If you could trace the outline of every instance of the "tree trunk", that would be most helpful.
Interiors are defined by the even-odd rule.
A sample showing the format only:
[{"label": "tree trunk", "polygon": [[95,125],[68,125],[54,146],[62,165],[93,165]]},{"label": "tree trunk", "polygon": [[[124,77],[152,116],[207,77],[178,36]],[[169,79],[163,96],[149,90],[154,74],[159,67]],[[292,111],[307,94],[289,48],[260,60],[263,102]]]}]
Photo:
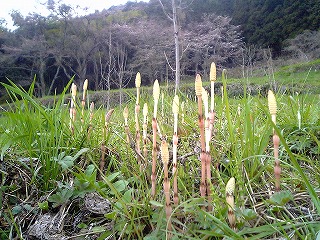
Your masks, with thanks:
[{"label": "tree trunk", "polygon": [[179,32],[179,28],[177,16],[177,9],[176,0],[172,0],[172,17],[167,13],[161,0],[159,0],[159,2],[162,8],[164,13],[173,23],[174,32],[175,52],[175,93],[176,95],[179,88],[180,80],[180,49]]},{"label": "tree trunk", "polygon": [[46,67],[46,63],[44,58],[41,55],[39,58],[40,63],[39,64],[39,72],[40,88],[40,96],[43,97],[45,96],[46,88],[45,78],[44,76]]},{"label": "tree trunk", "polygon": [[61,65],[57,66],[56,72],[53,79],[52,78],[51,85],[50,86],[47,94],[50,95],[54,84],[59,75],[58,75],[60,71],[60,66]]},{"label": "tree trunk", "polygon": [[179,88],[180,80],[180,51],[179,32],[179,28],[177,20],[177,9],[175,0],[172,0],[172,4],[173,18],[172,16],[174,31],[175,50],[175,93],[176,95]]},{"label": "tree trunk", "polygon": [[112,36],[111,27],[109,30],[109,43],[108,54],[109,58],[108,67],[107,84],[107,109],[111,108],[110,107],[110,97],[111,85],[110,81],[111,81],[112,62]]}]

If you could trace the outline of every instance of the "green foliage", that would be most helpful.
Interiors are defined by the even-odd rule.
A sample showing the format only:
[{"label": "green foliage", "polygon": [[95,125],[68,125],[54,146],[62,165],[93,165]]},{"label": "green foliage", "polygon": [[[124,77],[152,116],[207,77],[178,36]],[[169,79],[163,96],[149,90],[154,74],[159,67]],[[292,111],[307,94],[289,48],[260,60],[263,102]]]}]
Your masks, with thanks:
[{"label": "green foliage", "polygon": [[241,211],[241,215],[244,219],[245,221],[249,221],[257,218],[258,217],[256,212],[254,210],[250,209],[245,209]]},{"label": "green foliage", "polygon": [[17,205],[12,208],[12,214],[15,215],[19,214],[24,211],[30,212],[32,209],[32,207],[28,204],[24,204],[22,205]]},{"label": "green foliage", "polygon": [[263,47],[271,47],[278,55],[283,46],[283,41],[289,37],[292,37],[307,29],[314,30],[318,30],[320,19],[317,13],[320,9],[320,5],[311,0],[306,1],[302,0],[292,0],[288,1],[278,0],[263,1],[265,0],[247,1],[227,1],[230,7],[224,8],[224,1],[217,0],[216,3],[217,9],[214,9],[220,14],[229,14],[232,18],[233,23],[242,25],[243,33],[247,43],[259,45]]},{"label": "green foliage", "polygon": [[43,201],[45,202],[40,202],[38,203],[39,209],[44,210],[48,210],[49,208],[48,201]]},{"label": "green foliage", "polygon": [[268,201],[271,204],[278,206],[283,206],[290,201],[294,200],[293,199],[293,196],[291,192],[287,191],[283,191],[275,193],[274,193]]},{"label": "green foliage", "polygon": [[59,153],[59,155],[58,156],[53,158],[53,161],[55,161],[61,166],[62,170],[65,170],[70,168],[74,166],[74,161],[81,155],[89,150],[88,148],[83,148],[85,149],[82,149],[72,157],[73,156],[65,156],[66,153],[64,152]]},{"label": "green foliage", "polygon": [[79,168],[79,172],[73,172],[73,175],[76,177],[74,183],[74,195],[77,197],[84,197],[85,193],[92,192],[98,189],[100,189],[99,184],[96,180],[97,180],[97,172],[94,166],[95,165],[88,165],[85,171],[80,170]]},{"label": "green foliage", "polygon": [[40,184],[46,188],[50,188],[54,183],[49,180],[58,178],[60,171],[59,165],[64,161],[57,162],[53,160],[54,156],[59,156],[61,150],[65,147],[72,149],[74,144],[78,144],[77,139],[73,139],[66,125],[61,120],[66,118],[67,114],[64,110],[64,93],[67,91],[69,84],[65,89],[63,94],[57,99],[54,107],[50,109],[41,105],[33,96],[34,82],[31,86],[28,92],[17,86],[11,82],[11,85],[3,84],[6,88],[12,99],[12,104],[9,111],[2,113],[6,118],[6,129],[2,134],[1,149],[2,151],[1,156],[3,160],[9,149],[16,150],[15,154],[24,155],[23,158],[38,159],[41,161],[30,161],[30,169],[34,180],[38,179]]},{"label": "green foliage", "polygon": [[[180,93],[181,102],[185,100],[184,123],[181,122],[181,112],[179,116],[178,170],[177,172],[180,204],[172,206],[171,220],[174,227],[170,233],[166,222],[165,204],[162,187],[163,177],[162,166],[158,163],[156,197],[150,198],[150,167],[147,163],[145,167],[138,164],[134,147],[126,143],[121,107],[116,108],[108,125],[108,137],[104,138],[101,130],[104,126],[104,110],[100,109],[95,112],[92,124],[92,131],[88,139],[88,112],[85,108],[84,123],[75,122],[73,135],[69,127],[68,109],[63,107],[64,95],[57,99],[50,108],[42,106],[32,95],[33,87],[26,91],[14,85],[5,85],[13,100],[10,111],[5,112],[0,120],[4,124],[0,127],[2,156],[3,162],[16,164],[24,171],[30,172],[31,179],[28,185],[34,184],[41,190],[37,193],[47,198],[34,205],[44,211],[57,211],[58,207],[70,206],[85,197],[87,193],[97,192],[112,202],[112,211],[98,218],[103,222],[112,220],[114,224],[112,230],[107,230],[104,225],[97,225],[94,231],[101,234],[100,239],[106,238],[112,235],[118,238],[129,239],[164,239],[170,235],[175,239],[259,239],[277,237],[287,237],[293,233],[297,236],[310,236],[313,240],[320,228],[310,217],[317,219],[320,209],[318,191],[320,166],[316,159],[319,147],[319,97],[312,95],[297,95],[289,96],[277,94],[278,110],[276,126],[272,122],[264,96],[251,96],[245,92],[242,98],[230,98],[227,86],[229,81],[224,71],[222,96],[216,96],[216,111],[215,129],[210,148],[212,159],[212,203],[200,197],[199,189],[200,179],[200,169],[198,146],[199,136],[198,132],[196,103],[188,96]],[[280,154],[282,172],[281,185],[284,191],[273,193],[273,172],[274,160],[271,140],[273,128],[281,139]],[[163,114],[159,111],[159,130],[170,144],[172,139],[171,90],[166,88],[164,95]],[[26,204],[20,204],[18,197],[11,203],[0,198],[2,207],[8,209],[5,219],[19,231],[20,223],[9,215],[18,217],[25,212],[31,213],[33,209]],[[225,194],[225,184],[231,177],[235,177],[236,181],[235,199],[236,231],[227,225],[228,207]],[[135,134],[135,124],[133,114],[135,107],[135,102],[133,98],[127,102],[129,111],[129,130]],[[0,192],[5,194],[20,191],[19,184],[8,186],[4,184],[0,187]],[[106,164],[104,170],[98,167],[101,154],[100,147],[103,142],[106,147]],[[140,103],[148,102],[150,111],[152,101],[145,90]],[[88,228],[89,223],[81,222],[76,225],[84,230]],[[149,163],[152,144],[148,141],[147,146]],[[210,204],[214,207],[213,212],[207,212],[203,209]],[[2,182],[8,182],[4,172]],[[300,206],[309,209],[308,215]],[[22,157],[27,160],[16,160]],[[1,234],[8,234],[5,230]],[[150,133],[150,121],[148,127]]]},{"label": "green foliage", "polygon": [[[274,69],[274,75],[277,86],[278,91],[287,93],[288,94],[296,95],[297,93],[306,94],[306,96],[310,94],[316,94],[320,93],[320,84],[319,80],[320,76],[319,67],[319,59],[310,61],[296,64],[287,65]],[[257,69],[254,77],[248,77],[247,79],[239,78],[232,78],[226,79],[229,87],[229,96],[238,95],[243,95],[244,87],[247,87],[247,93],[250,89],[251,95],[263,94],[269,89],[270,85],[270,81],[268,76],[260,76],[263,75],[261,71]],[[234,92],[234,94],[230,93]]]},{"label": "green foliage", "polygon": [[63,204],[67,203],[71,198],[73,194],[73,190],[69,188],[66,187],[56,193],[52,195],[48,198],[48,201],[53,203],[53,205],[52,205],[54,208]]},{"label": "green foliage", "polygon": [[107,23],[112,24],[121,24],[128,23],[135,20],[146,17],[146,13],[140,10],[130,10],[128,11],[117,11],[116,13],[108,15],[106,18]]},{"label": "green foliage", "polygon": [[314,71],[317,71],[320,67],[320,59],[316,59],[311,61],[294,64],[281,67],[278,72],[279,75],[284,74],[290,74],[300,72],[309,71],[310,69]]}]

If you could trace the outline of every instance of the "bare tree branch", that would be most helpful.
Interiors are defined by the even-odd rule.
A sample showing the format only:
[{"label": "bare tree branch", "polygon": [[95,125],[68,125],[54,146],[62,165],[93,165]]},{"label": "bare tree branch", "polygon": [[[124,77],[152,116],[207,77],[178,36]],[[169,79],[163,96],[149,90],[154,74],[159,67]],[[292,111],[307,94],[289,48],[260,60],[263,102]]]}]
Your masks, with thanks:
[{"label": "bare tree branch", "polygon": [[165,57],[168,65],[172,71],[174,71],[176,70],[172,67],[166,54],[166,52],[164,52]]},{"label": "bare tree branch", "polygon": [[166,17],[171,21],[173,21],[173,18],[171,17],[170,16],[166,11],[164,6],[161,0],[158,0]]}]

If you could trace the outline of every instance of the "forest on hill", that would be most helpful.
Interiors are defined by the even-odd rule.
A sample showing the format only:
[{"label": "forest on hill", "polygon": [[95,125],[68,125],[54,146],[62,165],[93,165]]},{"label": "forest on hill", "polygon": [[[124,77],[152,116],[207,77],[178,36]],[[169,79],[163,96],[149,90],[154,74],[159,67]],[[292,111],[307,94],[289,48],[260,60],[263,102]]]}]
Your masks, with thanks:
[{"label": "forest on hill", "polygon": [[[17,11],[11,14],[16,28],[13,32],[5,28],[5,21],[0,21],[0,82],[7,82],[8,78],[20,86],[27,86],[36,78],[36,94],[42,96],[60,92],[71,78],[80,86],[84,79],[90,79],[90,90],[107,90],[134,86],[135,73],[141,71],[144,86],[157,79],[161,81],[175,79],[176,68],[175,63],[178,58],[182,78],[200,73],[206,77],[211,61],[216,62],[218,69],[252,65],[262,58],[266,48],[272,57],[286,56],[310,59],[320,57],[319,29],[320,23],[320,2],[315,0],[182,0],[151,0],[147,2],[129,2],[124,5],[101,10],[86,16],[76,16],[76,9],[59,1],[49,0],[46,5],[52,14],[45,16],[34,12],[24,17]],[[175,42],[175,35],[179,41]],[[174,23],[177,28],[174,32]]]},{"label": "forest on hill", "polygon": [[212,2],[213,4],[208,4],[202,11],[211,6],[213,7],[208,11],[213,11],[220,14],[230,16],[232,19],[231,23],[237,25],[241,25],[241,30],[243,31],[244,41],[249,44],[254,44],[259,46],[272,48],[276,55],[280,55],[283,49],[285,39],[292,38],[306,30],[318,31],[320,26],[320,2],[316,0],[219,0],[205,1],[203,2]]}]

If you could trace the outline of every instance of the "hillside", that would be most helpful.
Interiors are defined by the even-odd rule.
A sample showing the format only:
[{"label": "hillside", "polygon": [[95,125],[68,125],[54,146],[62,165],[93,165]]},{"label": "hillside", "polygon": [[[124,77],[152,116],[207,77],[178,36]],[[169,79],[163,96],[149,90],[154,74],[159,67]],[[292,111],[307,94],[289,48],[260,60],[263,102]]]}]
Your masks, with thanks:
[{"label": "hillside", "polygon": [[218,14],[231,16],[232,20],[232,24],[240,25],[243,32],[244,39],[247,44],[251,44],[258,45],[262,47],[271,47],[277,55],[281,55],[284,45],[284,41],[289,38],[292,38],[306,30],[318,31],[320,26],[320,2],[315,0],[256,0],[252,1],[244,0],[216,0],[212,1],[208,0],[200,0],[203,4],[197,4],[201,11],[208,12],[214,11]]},{"label": "hillside", "polygon": [[[208,66],[212,61],[217,64],[218,70],[236,68],[253,68],[268,64],[275,57],[293,59],[297,62],[319,58],[320,46],[318,39],[320,22],[319,17],[320,5],[315,1],[255,1],[185,0],[175,3],[177,31],[175,35],[172,20],[173,9],[170,0],[162,0],[162,7],[158,0],[150,0],[150,2],[129,2],[125,5],[102,10],[90,15],[81,17],[73,15],[73,8],[61,2],[54,3],[54,7],[50,6],[52,13],[48,18],[35,13],[25,16],[16,11],[12,16],[17,28],[13,33],[2,27],[0,34],[0,81],[7,83],[9,79],[26,88],[36,79],[35,92],[38,97],[61,92],[64,86],[72,78],[80,86],[84,79],[90,79],[90,89],[99,90],[121,89],[134,86],[134,77],[136,72],[141,72],[145,84],[149,85],[156,79],[163,81],[175,81],[178,77],[176,73],[180,74],[182,79],[193,78],[197,72],[207,78],[209,70]],[[0,95],[4,94],[4,89],[0,89]]]}]

